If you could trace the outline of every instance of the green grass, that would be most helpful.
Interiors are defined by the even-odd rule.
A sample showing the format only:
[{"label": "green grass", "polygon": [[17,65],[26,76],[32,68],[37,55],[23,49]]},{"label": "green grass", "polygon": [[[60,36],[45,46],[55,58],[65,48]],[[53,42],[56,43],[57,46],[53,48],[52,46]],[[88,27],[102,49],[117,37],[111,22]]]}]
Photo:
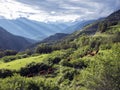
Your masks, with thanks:
[{"label": "green grass", "polygon": [[120,32],[120,24],[113,26],[112,25],[106,33],[112,34]]},{"label": "green grass", "polygon": [[1,61],[0,65],[0,69],[7,69],[14,70],[18,70],[22,67],[24,67],[24,66],[33,62],[38,63],[43,61],[43,59],[49,54],[45,54],[37,56],[33,57],[30,57],[22,59],[20,59],[6,63],[2,63]]},{"label": "green grass", "polygon": [[104,33],[100,34],[102,33],[98,32],[92,37],[99,37],[99,36],[107,38],[110,37],[114,36],[109,34]]}]

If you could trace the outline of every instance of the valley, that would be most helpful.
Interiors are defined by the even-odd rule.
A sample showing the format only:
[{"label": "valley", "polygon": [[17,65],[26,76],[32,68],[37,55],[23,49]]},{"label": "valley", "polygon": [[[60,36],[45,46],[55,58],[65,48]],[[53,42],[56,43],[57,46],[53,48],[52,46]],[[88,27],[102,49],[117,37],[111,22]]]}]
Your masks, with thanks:
[{"label": "valley", "polygon": [[96,21],[92,22],[81,29],[74,32],[70,34],[65,34],[61,33],[53,35],[43,40],[43,42],[41,41],[34,44],[28,48],[20,52],[10,55],[12,53],[6,54],[7,53],[2,51],[1,50],[0,55],[4,54],[5,55],[0,58],[0,90],[119,90],[120,88],[120,84],[119,86],[120,80],[120,46],[120,10],[118,10],[107,17],[101,20]]}]

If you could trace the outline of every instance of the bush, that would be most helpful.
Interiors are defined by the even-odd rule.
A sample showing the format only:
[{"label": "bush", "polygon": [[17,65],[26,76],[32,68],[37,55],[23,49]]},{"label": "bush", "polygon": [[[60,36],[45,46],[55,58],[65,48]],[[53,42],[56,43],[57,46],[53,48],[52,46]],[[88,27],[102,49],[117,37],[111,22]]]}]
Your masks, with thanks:
[{"label": "bush", "polygon": [[0,52],[0,57],[1,59],[4,55],[4,53],[2,52]]},{"label": "bush", "polygon": [[5,56],[10,56],[15,55],[19,52],[12,50],[0,50],[0,58],[4,57]]},{"label": "bush", "polygon": [[28,83],[27,90],[40,90],[38,83],[37,83],[33,81],[29,82]]},{"label": "bush", "polygon": [[26,54],[22,55],[18,55],[12,56],[6,56],[2,58],[2,61],[7,62],[8,62],[18,59],[27,58],[29,56]]},{"label": "bush", "polygon": [[44,61],[46,64],[51,66],[55,64],[58,64],[61,60],[61,58],[59,57],[54,57],[56,56],[52,57],[47,57]]},{"label": "bush", "polygon": [[16,55],[17,53],[17,51],[11,50],[5,50],[4,52],[5,56]]},{"label": "bush", "polygon": [[51,53],[52,51],[52,47],[49,47],[51,46],[44,44],[42,44],[38,46],[35,51],[37,53],[42,54],[46,53],[44,54],[48,53]]},{"label": "bush", "polygon": [[5,78],[13,75],[13,72],[9,70],[5,69],[0,69],[0,78]]},{"label": "bush", "polygon": [[104,50],[111,49],[112,48],[111,44],[104,44],[100,46],[100,49]]},{"label": "bush", "polygon": [[5,62],[9,62],[15,60],[17,58],[14,56],[6,56],[1,59]]},{"label": "bush", "polygon": [[72,61],[64,60],[60,63],[64,66],[70,67],[78,69],[82,69],[87,67],[87,64],[82,60],[74,60]]},{"label": "bush", "polygon": [[73,67],[73,65],[71,63],[70,64],[68,60],[62,60],[61,63],[62,66]]},{"label": "bush", "polygon": [[74,76],[74,72],[68,71],[69,72],[65,72],[64,75],[64,79],[69,79],[70,81],[73,80]]},{"label": "bush", "polygon": [[50,80],[46,80],[38,78],[36,79],[32,78],[28,78],[22,77],[19,75],[14,75],[14,76],[3,79],[0,79],[0,90],[59,90],[59,88],[55,83],[51,82],[48,81]]},{"label": "bush", "polygon": [[113,38],[112,41],[115,43],[120,42],[120,32],[118,33],[116,33]]},{"label": "bush", "polygon": [[[30,64],[23,68],[22,67],[20,71],[19,71],[21,76],[34,76],[40,74],[40,75],[44,74],[48,74],[53,73],[53,69],[49,66],[43,63],[37,63],[39,64],[32,63]],[[50,72],[48,71],[51,70]]]},{"label": "bush", "polygon": [[73,67],[77,69],[82,69],[87,67],[87,64],[82,60],[75,60],[71,62]]}]

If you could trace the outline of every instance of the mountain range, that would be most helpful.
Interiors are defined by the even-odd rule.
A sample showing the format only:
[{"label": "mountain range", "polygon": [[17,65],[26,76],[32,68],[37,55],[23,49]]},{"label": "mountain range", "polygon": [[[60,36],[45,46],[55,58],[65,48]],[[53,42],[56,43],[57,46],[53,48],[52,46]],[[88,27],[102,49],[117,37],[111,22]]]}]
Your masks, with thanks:
[{"label": "mountain range", "polygon": [[7,30],[9,32],[15,35],[21,36],[24,37],[38,41],[40,41],[48,37],[57,33],[71,33],[75,31],[75,30],[79,30],[80,29],[86,25],[89,24],[95,20],[86,21],[82,21],[70,22],[58,23],[60,22],[47,22],[47,23],[35,21],[26,19],[27,18],[17,18],[19,19],[12,20],[4,19],[0,19],[0,26]]},{"label": "mountain range", "polygon": [[[0,25],[4,27],[1,27],[0,30],[0,48],[3,49],[7,49],[20,50],[28,46],[29,46],[33,43],[35,43],[36,42],[33,40],[36,40],[40,41],[33,45],[34,46],[35,46],[39,44],[45,42],[43,43],[48,43],[52,42],[57,41],[64,38],[65,37],[71,39],[84,33],[87,34],[95,34],[98,29],[99,25],[102,25],[99,23],[104,23],[103,26],[111,24],[114,24],[119,21],[119,18],[120,20],[118,13],[119,15],[120,10],[116,12],[107,17],[108,18],[103,19],[103,18],[96,21],[94,20],[85,21],[81,22],[77,21],[73,23],[75,24],[60,24],[60,22],[58,26],[58,24],[46,23],[39,22],[28,20],[24,18],[21,18],[16,20],[12,20],[0,19]],[[69,35],[67,35],[71,33],[74,32],[73,34]],[[58,32],[65,32],[63,33],[56,33]],[[88,25],[85,27],[83,26]],[[5,29],[2,28],[6,27],[5,28]],[[58,31],[55,31],[56,30]],[[19,36],[16,36],[17,35]]]},{"label": "mountain range", "polygon": [[[1,50],[0,54],[2,58],[0,58],[0,90],[16,90],[16,88],[20,90],[68,90],[120,90],[120,61],[119,56],[120,58],[120,10],[118,10],[107,17],[103,19],[101,19],[89,24],[83,28],[74,32],[70,34],[58,33],[47,38],[42,41],[37,42],[36,44],[31,44],[34,46],[29,48],[28,48],[23,51],[18,53],[18,54],[13,55],[10,54],[6,54],[6,51]],[[2,28],[0,28],[0,38],[3,42],[0,42],[1,45],[1,43],[5,45],[8,43],[3,43],[5,42],[9,42],[10,39],[11,43],[15,45],[17,43],[19,46],[22,42],[20,41],[21,39],[15,39],[19,37],[17,36],[12,35]],[[23,39],[21,40],[26,40],[26,38],[21,38]],[[12,37],[14,37],[14,39],[11,40]],[[27,38],[28,41],[31,40]],[[9,49],[7,52],[8,53]]]}]

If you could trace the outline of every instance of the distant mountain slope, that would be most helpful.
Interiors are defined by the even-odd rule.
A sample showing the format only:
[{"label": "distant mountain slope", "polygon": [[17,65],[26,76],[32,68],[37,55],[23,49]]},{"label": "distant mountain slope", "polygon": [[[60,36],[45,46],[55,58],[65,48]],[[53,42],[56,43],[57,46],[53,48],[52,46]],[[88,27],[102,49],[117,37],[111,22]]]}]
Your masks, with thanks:
[{"label": "distant mountain slope", "polygon": [[[79,38],[82,34],[93,35],[97,33],[95,32],[101,32],[102,33],[100,29],[102,29],[99,27],[103,27],[107,25],[107,27],[103,29],[106,30],[104,32],[107,30],[109,30],[110,26],[115,25],[119,23],[120,23],[120,17],[119,19],[120,15],[120,10],[119,10],[115,12],[108,16],[108,17],[100,19],[86,26],[81,30],[78,30],[71,34],[67,36],[63,39],[61,39],[59,43],[66,41],[71,41],[75,39],[75,38]],[[53,43],[53,45],[55,44],[57,43]]]},{"label": "distant mountain slope", "polygon": [[120,21],[120,10],[119,10],[115,12],[110,15],[106,18],[106,20],[111,21]]},{"label": "distant mountain slope", "polygon": [[8,49],[17,50],[18,51],[22,49],[31,44],[31,43],[24,38],[19,36],[12,35],[12,34],[8,32],[4,29],[1,27],[0,28],[0,49],[4,49],[2,50]]},{"label": "distant mountain slope", "polygon": [[48,23],[34,21],[26,19],[27,18],[21,18],[14,20],[0,19],[0,23],[1,27],[5,28],[7,31],[13,34],[28,38],[40,41],[50,36],[50,35],[54,35],[56,33],[71,33],[75,31],[75,30],[79,30],[80,29],[87,24],[89,23],[87,22],[91,23],[89,22],[91,21],[83,21],[85,23],[80,22],[82,21],[71,22],[62,22],[64,23],[56,22],[46,22]]},{"label": "distant mountain slope", "polygon": [[119,22],[120,24],[120,10],[117,11],[113,13],[107,17],[101,20],[99,20],[91,24],[90,24],[83,28],[83,30],[81,30],[74,32],[72,35],[68,36],[72,38],[78,36],[82,34],[87,34],[92,35],[96,33],[97,32],[104,32],[109,29],[110,26],[117,25]]},{"label": "distant mountain slope", "polygon": [[70,34],[59,33],[55,33],[57,34],[52,35],[45,39],[41,41],[41,42],[45,43],[44,42],[48,43],[57,41],[64,38]]},{"label": "distant mountain slope", "polygon": [[83,27],[96,21],[97,20],[90,20],[86,21],[76,21],[74,25],[70,26],[67,28],[65,29],[68,30],[68,33],[72,33],[83,28]]},{"label": "distant mountain slope", "polygon": [[9,32],[13,34],[21,36],[32,39],[37,40],[42,40],[49,36],[64,30],[66,27],[69,27],[65,24],[58,24],[54,23],[56,24],[50,23],[49,22],[47,23],[34,21],[23,18],[19,18],[19,19],[14,20],[0,19],[0,25],[4,28]]},{"label": "distant mountain slope", "polygon": [[61,33],[57,33],[55,34],[50,36],[41,41],[31,45],[26,48],[32,49],[39,45],[39,44],[46,43],[52,44],[58,42],[68,36],[70,34]]}]

